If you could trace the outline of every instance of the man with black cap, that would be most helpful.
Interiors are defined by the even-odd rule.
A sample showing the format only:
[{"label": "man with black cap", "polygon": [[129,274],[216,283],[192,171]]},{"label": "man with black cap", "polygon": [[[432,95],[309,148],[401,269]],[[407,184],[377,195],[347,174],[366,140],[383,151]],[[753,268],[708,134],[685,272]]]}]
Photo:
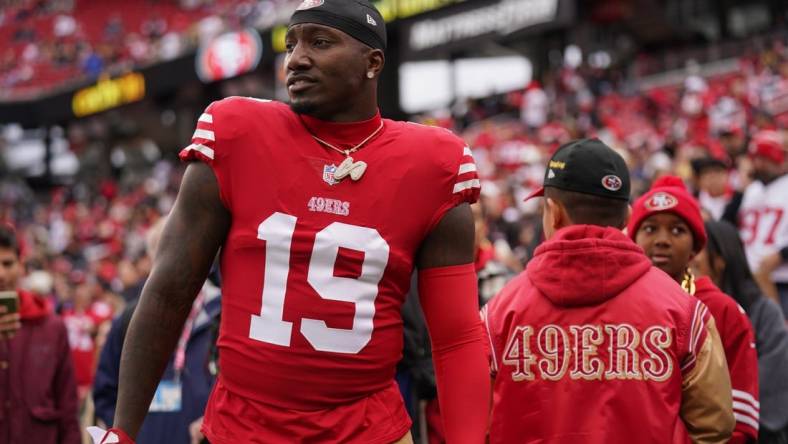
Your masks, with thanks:
[{"label": "man with black cap", "polygon": [[[489,393],[484,333],[478,315],[474,266],[474,226],[469,204],[477,199],[480,187],[470,150],[449,131],[382,119],[377,109],[377,82],[384,64],[385,24],[379,12],[366,0],[305,0],[292,16],[286,36],[289,105],[234,96],[211,104],[200,117],[191,143],[180,154],[189,163],[178,198],[163,233],[154,266],[128,330],[121,364],[118,402],[113,429],[98,437],[105,442],[131,442],[144,417],[157,383],[215,253],[221,247],[223,314],[219,341],[219,377],[206,410],[202,431],[212,444],[301,442],[388,443],[410,441],[410,422],[393,377],[403,347],[401,309],[414,266],[419,268],[419,293],[432,340],[439,396],[448,443],[476,443],[484,441]],[[175,384],[159,395],[176,407],[181,389]]]},{"label": "man with black cap", "polygon": [[528,197],[543,196],[543,223],[546,240],[536,251],[525,272],[513,280],[481,310],[490,342],[494,397],[490,435],[490,443],[540,442],[561,443],[723,443],[730,437],[734,425],[728,373],[719,336],[706,307],[658,269],[622,231],[629,218],[630,181],[625,161],[616,153],[597,139],[576,140],[559,148],[548,163],[543,187]]}]

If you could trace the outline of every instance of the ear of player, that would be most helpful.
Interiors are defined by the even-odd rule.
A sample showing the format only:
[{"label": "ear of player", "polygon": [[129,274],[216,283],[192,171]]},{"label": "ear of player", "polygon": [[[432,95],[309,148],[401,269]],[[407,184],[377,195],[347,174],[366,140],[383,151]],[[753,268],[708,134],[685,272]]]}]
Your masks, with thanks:
[{"label": "ear of player", "polygon": [[92,426],[87,428],[87,430],[93,440],[93,444],[135,444],[134,440],[129,437],[126,433],[119,429],[113,428],[106,430],[99,427]]}]

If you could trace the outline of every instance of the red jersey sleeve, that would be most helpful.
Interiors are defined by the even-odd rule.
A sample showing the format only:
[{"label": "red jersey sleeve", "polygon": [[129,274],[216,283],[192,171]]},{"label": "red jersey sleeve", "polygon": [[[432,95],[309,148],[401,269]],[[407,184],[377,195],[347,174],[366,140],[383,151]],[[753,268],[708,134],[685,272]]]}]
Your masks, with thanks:
[{"label": "red jersey sleeve", "polygon": [[448,133],[437,138],[436,143],[440,146],[437,152],[439,156],[446,156],[441,161],[444,167],[444,171],[439,183],[446,191],[446,198],[433,217],[431,227],[436,225],[447,211],[463,203],[474,203],[479,199],[481,185],[477,172],[477,168],[471,151],[462,140],[446,130],[442,130]]},{"label": "red jersey sleeve", "polygon": [[194,160],[200,160],[212,166],[217,161],[217,150],[216,135],[214,125],[214,113],[218,107],[216,102],[212,102],[200,116],[197,121],[196,128],[191,139],[191,144],[186,147],[180,152],[179,156],[183,161]]},{"label": "red jersey sleeve", "polygon": [[219,111],[222,101],[211,103],[198,118],[195,130],[192,136],[190,144],[180,151],[179,157],[183,162],[196,161],[201,161],[209,165],[216,175],[220,190],[220,196],[226,207],[230,209],[229,200],[228,182],[224,173],[227,162],[227,152],[225,148],[219,141],[219,133],[223,126]]}]

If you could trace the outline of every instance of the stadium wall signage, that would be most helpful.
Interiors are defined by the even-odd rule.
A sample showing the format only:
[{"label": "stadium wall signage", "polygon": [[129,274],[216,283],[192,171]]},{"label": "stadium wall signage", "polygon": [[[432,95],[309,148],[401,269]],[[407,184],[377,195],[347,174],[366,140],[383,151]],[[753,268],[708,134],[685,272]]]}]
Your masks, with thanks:
[{"label": "stadium wall signage", "polygon": [[456,46],[471,40],[487,36],[495,38],[509,35],[538,27],[562,25],[570,23],[574,14],[569,1],[553,0],[502,0],[491,3],[467,2],[454,8],[436,12],[433,16],[412,22],[407,28],[407,50],[410,54]]},{"label": "stadium wall signage", "polygon": [[462,2],[464,0],[381,0],[375,1],[373,0],[373,4],[377,7],[386,22],[390,22],[399,19],[403,19],[442,8],[451,4]]},{"label": "stadium wall signage", "polygon": [[251,30],[242,30],[244,31],[226,33],[218,36],[199,48],[195,57],[197,76],[205,83],[231,78],[254,70],[258,65],[262,57],[263,49],[262,41],[258,32]]},{"label": "stadium wall signage", "polygon": [[72,99],[72,111],[77,118],[97,113],[143,99],[145,95],[145,78],[141,73],[132,72],[113,79],[108,77],[100,78],[96,84],[81,89],[75,92]]}]

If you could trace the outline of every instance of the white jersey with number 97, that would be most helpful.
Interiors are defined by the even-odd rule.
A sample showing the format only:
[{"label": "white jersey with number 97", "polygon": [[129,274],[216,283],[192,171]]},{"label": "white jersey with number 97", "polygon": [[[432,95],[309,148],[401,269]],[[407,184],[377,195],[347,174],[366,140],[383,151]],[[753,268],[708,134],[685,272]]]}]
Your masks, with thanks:
[{"label": "white jersey with number 97", "polygon": [[[784,175],[776,180],[766,185],[759,181],[751,184],[745,191],[739,214],[739,228],[749,264],[754,273],[758,270],[763,259],[768,255],[778,251],[788,245],[788,175]],[[788,283],[788,265],[782,264],[772,275],[773,282]]]}]

